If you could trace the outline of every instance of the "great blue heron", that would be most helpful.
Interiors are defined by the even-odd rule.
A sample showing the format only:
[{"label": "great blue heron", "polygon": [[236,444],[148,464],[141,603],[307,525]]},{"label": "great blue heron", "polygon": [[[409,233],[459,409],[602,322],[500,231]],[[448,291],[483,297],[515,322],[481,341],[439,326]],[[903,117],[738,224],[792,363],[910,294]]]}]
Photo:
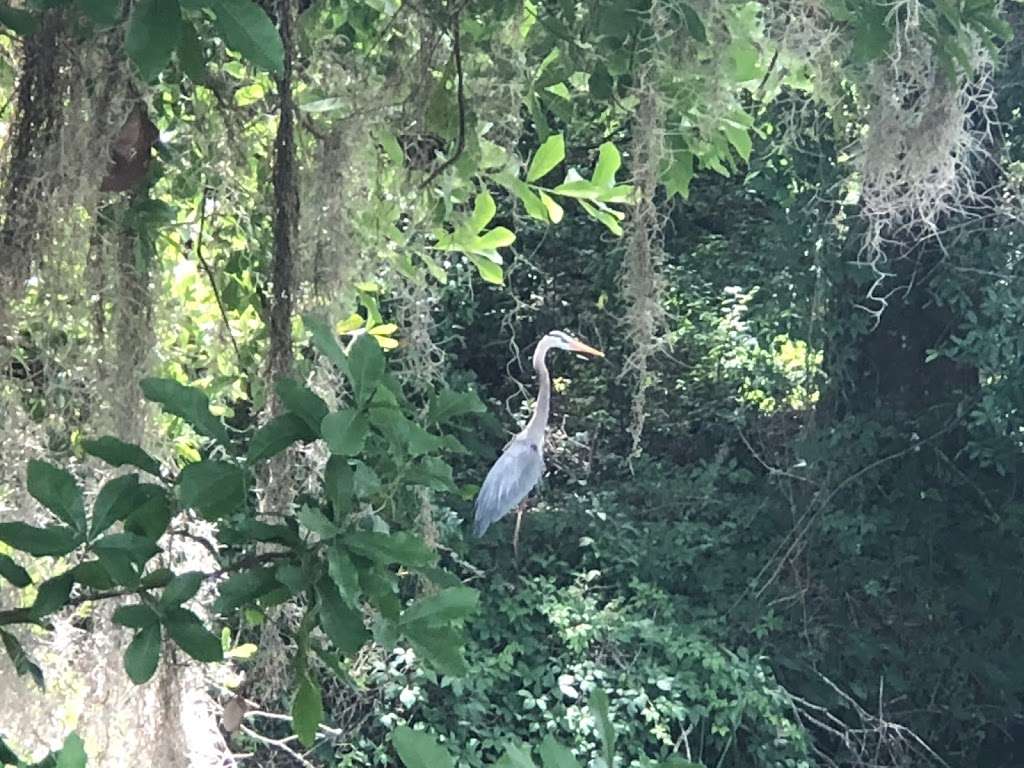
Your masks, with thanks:
[{"label": "great blue heron", "polygon": [[[549,416],[551,382],[545,359],[549,349],[563,349],[599,357],[605,356],[602,352],[560,331],[552,331],[541,339],[533,356],[533,365],[539,381],[539,390],[533,415],[524,429],[507,444],[501,455],[489,471],[476,499],[474,533],[478,537],[482,536],[490,526],[519,506],[541,478],[544,470],[543,453],[545,431]],[[513,544],[517,547],[519,527],[523,513],[519,510]]]}]

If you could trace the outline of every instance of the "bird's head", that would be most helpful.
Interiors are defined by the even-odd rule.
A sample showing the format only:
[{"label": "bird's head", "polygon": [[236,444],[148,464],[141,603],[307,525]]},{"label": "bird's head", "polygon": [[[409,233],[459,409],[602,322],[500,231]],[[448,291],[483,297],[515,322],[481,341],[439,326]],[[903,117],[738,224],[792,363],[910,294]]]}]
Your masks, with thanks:
[{"label": "bird's head", "polygon": [[547,348],[561,349],[596,357],[604,357],[604,353],[597,349],[586,344],[564,332],[556,330],[550,332],[543,338],[540,346]]}]

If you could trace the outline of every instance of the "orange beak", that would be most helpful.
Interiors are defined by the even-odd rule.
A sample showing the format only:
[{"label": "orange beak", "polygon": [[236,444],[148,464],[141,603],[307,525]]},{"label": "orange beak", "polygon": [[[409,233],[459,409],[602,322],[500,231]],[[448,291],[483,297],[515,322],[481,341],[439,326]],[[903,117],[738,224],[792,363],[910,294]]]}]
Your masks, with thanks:
[{"label": "orange beak", "polygon": [[572,351],[602,358],[605,356],[603,352],[597,349],[577,340],[574,340],[571,349]]}]

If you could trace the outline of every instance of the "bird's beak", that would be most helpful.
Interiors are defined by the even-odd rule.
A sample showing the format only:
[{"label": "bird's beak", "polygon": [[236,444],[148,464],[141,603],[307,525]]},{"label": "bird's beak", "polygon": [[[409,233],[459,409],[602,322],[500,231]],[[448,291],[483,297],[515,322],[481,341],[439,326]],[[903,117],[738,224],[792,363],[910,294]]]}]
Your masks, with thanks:
[{"label": "bird's beak", "polygon": [[597,349],[577,340],[574,340],[571,347],[572,351],[602,358],[605,356],[603,352]]}]

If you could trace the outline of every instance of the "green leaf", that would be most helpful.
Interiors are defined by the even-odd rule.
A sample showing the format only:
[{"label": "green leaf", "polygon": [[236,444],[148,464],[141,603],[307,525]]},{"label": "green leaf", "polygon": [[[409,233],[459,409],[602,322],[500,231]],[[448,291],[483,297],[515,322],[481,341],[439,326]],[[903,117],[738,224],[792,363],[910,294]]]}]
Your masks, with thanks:
[{"label": "green leaf", "polygon": [[729,141],[743,160],[748,162],[752,149],[752,142],[748,130],[739,126],[727,124],[723,125],[723,131]]},{"label": "green leaf", "polygon": [[327,552],[329,573],[339,591],[342,598],[351,608],[358,608],[359,604],[360,587],[358,570],[346,551],[339,545],[335,544]]},{"label": "green leaf", "polygon": [[177,48],[177,57],[180,66],[185,75],[195,84],[206,83],[208,75],[206,67],[206,59],[203,45],[193,24],[186,20],[183,24],[180,38]]},{"label": "green leaf", "polygon": [[217,662],[223,660],[223,650],[220,638],[208,631],[197,616],[189,610],[181,608],[177,608],[165,613],[164,624],[170,638],[190,656],[200,662]]},{"label": "green leaf", "polygon": [[301,417],[292,413],[286,413],[278,416],[262,427],[255,433],[249,445],[247,456],[247,460],[252,463],[267,459],[281,452],[296,442],[307,442],[317,438],[317,432],[311,429]]},{"label": "green leaf", "polygon": [[5,766],[10,765],[15,766],[19,765],[19,761],[17,757],[6,744],[2,738],[0,738],[0,766]]},{"label": "green leaf", "polygon": [[0,554],[0,576],[17,588],[24,588],[32,584],[31,579],[27,571],[23,568],[15,563],[9,556]]},{"label": "green leaf", "polygon": [[507,743],[505,754],[498,764],[496,768],[537,768],[531,756],[522,746],[512,743]]},{"label": "green leaf", "polygon": [[468,254],[467,259],[476,266],[481,278],[486,282],[500,286],[503,282],[503,270],[501,265],[486,257],[474,254]]},{"label": "green leaf", "polygon": [[182,418],[195,429],[198,434],[211,438],[224,445],[228,444],[228,437],[223,423],[209,411],[209,398],[202,392],[196,388],[185,386],[171,379],[146,378],[141,381],[141,388],[146,399],[159,404],[165,412]]},{"label": "green leaf", "polygon": [[534,182],[543,177],[561,163],[565,157],[565,150],[564,135],[556,134],[549,137],[536,152],[530,163],[527,174],[527,182]]},{"label": "green leaf", "polygon": [[557,742],[553,736],[549,733],[545,737],[540,747],[540,754],[544,768],[579,768],[579,764],[574,757],[570,750]]},{"label": "green leaf", "polygon": [[32,34],[39,28],[39,19],[36,15],[22,9],[9,7],[11,6],[4,4],[0,6],[0,25],[6,27],[17,34],[23,36],[27,36]]},{"label": "green leaf", "polygon": [[592,97],[603,101],[611,99],[613,95],[613,80],[605,64],[598,62],[594,67],[588,79],[588,88]]},{"label": "green leaf", "polygon": [[449,627],[436,627],[421,623],[406,625],[403,630],[417,654],[440,673],[453,676],[461,676],[468,673],[468,667],[461,651],[461,638]]},{"label": "green leaf", "polygon": [[549,195],[542,190],[539,194],[547,217],[552,223],[556,224],[560,223],[564,216],[564,209]]},{"label": "green leaf", "polygon": [[589,203],[585,200],[581,199],[579,203],[590,216],[606,226],[613,234],[620,237],[624,234],[618,219],[609,209],[598,207]]},{"label": "green leaf", "polygon": [[74,582],[74,576],[70,570],[60,575],[52,578],[39,585],[36,599],[31,609],[32,616],[37,619],[47,616],[65,607],[68,601]]},{"label": "green leaf", "polygon": [[416,600],[403,612],[401,619],[403,624],[414,622],[437,623],[444,623],[467,617],[477,610],[479,603],[479,591],[468,587],[455,587],[445,589],[436,594]]},{"label": "green leaf", "polygon": [[499,182],[508,189],[522,202],[527,214],[532,218],[542,221],[547,222],[548,216],[540,197],[524,182],[511,174],[501,174],[498,178]]},{"label": "green leaf", "polygon": [[150,484],[141,484],[132,492],[129,504],[130,511],[125,521],[124,527],[126,531],[137,534],[155,541],[167,531],[172,515],[171,504],[167,493],[161,486]]},{"label": "green leaf", "polygon": [[484,190],[476,196],[473,211],[469,219],[465,225],[465,230],[470,233],[475,234],[481,231],[494,217],[496,213],[496,206],[492,197],[488,191]]},{"label": "green leaf", "polygon": [[684,21],[686,30],[691,37],[697,41],[704,44],[708,43],[706,29],[700,17],[692,7],[686,3],[682,2],[677,2],[676,6],[681,13]]},{"label": "green leaf", "polygon": [[130,512],[138,487],[138,475],[133,473],[111,479],[104,484],[93,503],[92,518],[89,533],[89,538],[94,538],[104,532],[117,521],[124,520]]},{"label": "green leaf", "polygon": [[482,234],[473,241],[472,250],[486,254],[499,248],[511,246],[516,240],[515,234],[507,228],[498,226]]},{"label": "green leaf", "polygon": [[324,473],[324,491],[333,508],[335,521],[341,521],[342,517],[351,513],[355,508],[354,491],[354,473],[346,458],[336,455],[332,455],[327,462]]},{"label": "green leaf", "polygon": [[119,585],[128,587],[136,585],[139,581],[140,567],[134,564],[132,557],[124,551],[109,550],[98,554],[98,561],[110,580]]},{"label": "green leaf", "polygon": [[594,185],[601,188],[609,188],[614,186],[615,175],[621,165],[621,156],[616,146],[610,142],[604,142],[599,149],[599,156],[591,180]]},{"label": "green leaf", "polygon": [[87,757],[82,739],[77,734],[72,732],[66,738],[60,751],[56,757],[56,768],[84,768],[87,764]]},{"label": "green leaf", "polygon": [[159,622],[158,614],[148,605],[143,603],[137,603],[118,607],[113,614],[113,621],[119,625],[134,629],[143,629]]},{"label": "green leaf", "polygon": [[40,689],[45,691],[45,685],[42,670],[28,655],[21,644],[14,635],[0,629],[0,639],[8,656],[11,660],[16,672],[19,677],[27,674]]},{"label": "green leaf", "polygon": [[127,464],[138,468],[156,477],[160,477],[160,465],[154,458],[140,447],[136,445],[122,441],[112,436],[105,436],[95,440],[83,440],[82,445],[85,452],[98,458],[115,467],[120,467]]},{"label": "green leaf", "polygon": [[281,39],[272,21],[263,9],[251,0],[210,0],[208,6],[216,15],[216,26],[223,36],[228,46],[242,55],[246,60],[276,75],[281,75],[283,71],[284,51]]},{"label": "green leaf", "polygon": [[406,532],[391,534],[363,531],[352,533],[345,540],[345,545],[353,552],[384,565],[397,563],[412,567],[428,566],[434,563],[437,556],[421,539]]},{"label": "green leaf", "polygon": [[423,731],[415,731],[405,725],[396,727],[392,735],[392,742],[405,768],[454,768],[454,762],[451,756],[437,741],[433,736]]},{"label": "green leaf", "polygon": [[158,622],[152,622],[138,631],[126,650],[124,656],[124,668],[130,679],[137,685],[147,682],[154,674],[159,662],[162,634],[161,627]]},{"label": "green leaf", "polygon": [[175,576],[172,580],[164,589],[159,601],[160,606],[164,608],[177,607],[194,596],[201,585],[204,577],[203,573],[196,571],[192,571]]},{"label": "green leaf", "polygon": [[371,637],[364,625],[362,613],[344,602],[334,582],[329,579],[321,579],[316,588],[320,602],[319,607],[320,625],[339,652],[348,657],[353,657]]},{"label": "green leaf", "polygon": [[303,318],[303,324],[311,332],[311,342],[318,351],[347,376],[349,376],[349,363],[348,359],[338,343],[338,336],[326,321],[314,315],[306,314]]},{"label": "green leaf", "polygon": [[151,572],[141,579],[140,585],[147,588],[159,588],[166,587],[175,578],[175,574],[169,568],[159,568]]},{"label": "green leaf", "polygon": [[168,64],[180,38],[182,18],[178,0],[135,0],[130,11],[124,45],[129,58],[136,64],[143,79],[147,81],[153,81]]},{"label": "green leaf", "polygon": [[300,417],[310,429],[314,435],[319,435],[320,426],[323,419],[328,414],[328,407],[322,399],[308,388],[290,379],[285,378],[278,381],[276,391],[282,402],[288,411]]},{"label": "green leaf", "polygon": [[181,472],[178,481],[181,499],[184,504],[196,510],[207,520],[214,521],[235,512],[246,503],[246,491],[245,474],[238,466],[224,462],[212,460],[205,460],[186,466]]},{"label": "green leaf", "polygon": [[16,549],[37,557],[46,556],[63,556],[75,549],[81,540],[73,529],[63,526],[49,526],[42,528],[34,527],[21,522],[0,523],[0,540]]},{"label": "green leaf", "polygon": [[330,539],[337,535],[339,530],[319,509],[303,504],[295,515],[302,527],[316,534],[324,539]]},{"label": "green leaf", "polygon": [[335,111],[351,106],[351,100],[347,98],[337,97],[328,97],[307,102],[297,105],[299,110],[304,112],[317,114]]},{"label": "green leaf", "polygon": [[321,432],[331,452],[341,456],[356,456],[362,451],[369,431],[369,424],[365,416],[352,409],[347,409],[342,411],[328,414],[321,423]]},{"label": "green leaf", "polygon": [[221,584],[218,597],[214,604],[214,610],[220,613],[227,613],[248,603],[280,586],[275,577],[273,568],[259,568],[235,573]]},{"label": "green leaf", "polygon": [[78,6],[86,17],[90,19],[99,29],[109,29],[120,22],[122,15],[122,4],[117,0],[77,0]]},{"label": "green leaf", "polygon": [[86,522],[83,495],[74,478],[66,471],[46,462],[33,459],[29,461],[27,473],[27,489],[36,500],[48,509],[59,519],[81,533],[85,534]]},{"label": "green leaf", "polygon": [[105,590],[113,588],[115,584],[99,560],[90,560],[78,564],[72,571],[76,582],[95,590]]},{"label": "green leaf", "polygon": [[595,721],[602,745],[602,753],[605,761],[609,768],[614,765],[616,734],[609,715],[609,704],[608,697],[605,691],[596,687],[592,692],[589,701],[590,708]]},{"label": "green leaf", "polygon": [[350,376],[357,402],[362,403],[369,401],[383,378],[385,367],[385,361],[383,353],[378,343],[367,334],[363,334],[356,339],[349,352]]},{"label": "green leaf", "polygon": [[317,729],[323,718],[323,704],[320,690],[309,677],[307,672],[301,675],[291,708],[292,724],[293,731],[304,746],[311,747],[315,740]]},{"label": "green leaf", "polygon": [[429,401],[427,419],[434,424],[447,424],[461,416],[486,412],[486,407],[474,391],[460,392],[450,389],[445,389],[433,396]]},{"label": "green leaf", "polygon": [[694,156],[690,151],[678,151],[673,154],[672,159],[662,176],[662,180],[665,185],[669,201],[676,195],[680,195],[684,200],[689,198],[689,186],[694,174],[693,164]]}]

